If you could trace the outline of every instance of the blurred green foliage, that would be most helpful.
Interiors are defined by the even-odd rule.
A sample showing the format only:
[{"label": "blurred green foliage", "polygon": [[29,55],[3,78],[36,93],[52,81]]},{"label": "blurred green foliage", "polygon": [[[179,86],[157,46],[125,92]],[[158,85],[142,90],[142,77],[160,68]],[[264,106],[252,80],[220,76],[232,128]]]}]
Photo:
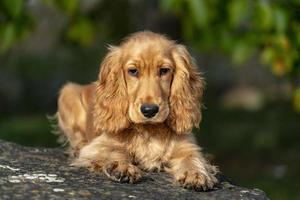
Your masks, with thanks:
[{"label": "blurred green foliage", "polygon": [[279,76],[287,75],[293,71],[294,67],[299,66],[300,34],[300,0],[294,0],[287,1],[281,0],[274,0],[270,1],[264,0],[231,0],[227,1],[207,0],[163,0],[160,5],[164,10],[172,12],[178,16],[182,23],[182,30],[186,39],[197,48],[201,50],[215,50],[217,49],[229,54],[234,62],[238,64],[242,63],[256,52],[260,55],[262,62],[271,65],[273,73]]},{"label": "blurred green foliage", "polygon": [[13,44],[22,39],[26,37],[33,28],[33,19],[31,15],[24,9],[24,1],[22,0],[1,0],[0,3],[0,52],[4,52],[11,48]]},{"label": "blurred green foliage", "polygon": [[[256,52],[258,52],[263,63],[270,64],[274,74],[280,76],[287,75],[299,66],[300,34],[300,0],[292,0],[288,1],[280,0],[231,0],[227,1],[209,0],[160,0],[162,10],[171,12],[178,16],[182,24],[182,31],[186,40],[190,42],[194,47],[200,50],[220,50],[230,55],[235,63],[240,64]],[[80,0],[43,0],[47,4],[55,7],[66,15],[69,19],[65,33],[67,38],[83,46],[87,46],[92,44],[98,31],[103,31],[103,27],[101,27],[101,19],[95,17],[95,8],[84,12],[80,8]],[[2,0],[0,3],[0,9],[1,13],[0,17],[1,23],[0,31],[1,35],[1,51],[8,50],[14,43],[23,38],[33,27],[33,19],[24,5],[24,0]],[[125,8],[126,1],[118,1],[110,5],[114,5],[118,4],[118,11],[112,6],[109,7],[111,13],[115,13]],[[118,15],[112,15],[115,20]],[[110,22],[105,25],[112,25]],[[118,23],[119,26],[123,23]]]},{"label": "blurred green foliage", "polygon": [[128,18],[129,1],[125,0],[104,1],[100,1],[96,2],[96,5],[91,8],[87,9],[82,9],[82,1],[78,0],[43,0],[48,4],[61,11],[67,17],[68,21],[67,25],[63,34],[65,41],[69,42],[74,43],[82,47],[88,47],[95,43],[96,35],[101,35],[106,38],[117,37],[123,37],[129,30],[130,22],[128,21],[129,17]]},{"label": "blurred green foliage", "polygon": [[95,38],[96,32],[96,22],[92,20],[87,16],[83,16],[83,15],[80,11],[80,9],[79,0],[70,0],[72,1],[64,0],[45,0],[46,3],[57,8],[67,16],[69,20],[69,23],[67,28],[65,32],[65,35],[68,40],[76,42],[78,44],[83,47],[91,45]]},{"label": "blurred green foliage", "polygon": [[291,79],[296,89],[294,91],[294,108],[300,112],[300,107],[299,92],[300,88],[299,83],[294,83],[295,77],[299,82],[300,72],[300,0],[291,0],[287,1],[283,0],[230,0],[226,1],[210,0],[161,0],[161,8],[166,11],[171,12],[178,16],[181,21],[182,27],[182,32],[186,40],[197,49],[203,51],[213,51],[218,50],[230,56],[235,64],[242,64],[249,58],[254,55],[259,55],[262,64],[270,66],[273,74],[279,77],[287,77]]},{"label": "blurred green foliage", "polygon": [[[65,40],[63,41],[74,43],[80,46],[85,47],[92,45],[95,41],[96,35],[100,33],[105,36],[124,36],[124,34],[129,32],[128,28],[131,22],[127,21],[126,22],[128,11],[129,2],[125,0],[105,1],[99,1],[95,7],[85,10],[81,9],[81,5],[82,1],[78,0],[41,0],[45,6],[53,7],[65,15],[67,19],[66,27],[64,29],[62,36]],[[25,0],[0,0],[0,51],[3,53],[8,51],[14,44],[23,39],[31,32],[34,30],[34,25],[37,20],[33,14],[30,11],[28,4]],[[120,15],[114,15],[117,13],[123,13]]]},{"label": "blurred green foliage", "polygon": [[[178,16],[182,27],[182,32],[184,39],[188,42],[196,49],[203,51],[218,51],[227,54],[234,62],[237,65],[243,64],[246,60],[254,55],[258,55],[261,61],[264,65],[271,66],[271,70],[275,76],[282,77],[287,77],[291,79],[295,88],[294,101],[295,108],[300,111],[299,92],[300,88],[297,82],[300,76],[300,0],[230,0],[226,1],[210,0],[163,0],[159,1],[162,12],[167,12]],[[66,41],[77,44],[83,47],[89,46],[93,44],[97,35],[109,36],[116,35],[122,37],[129,32],[130,23],[128,16],[128,12],[130,1],[123,0],[107,1],[100,1],[91,9],[82,9],[82,1],[78,0],[43,0],[44,4],[55,8],[61,12],[67,17],[68,21],[62,35]],[[24,38],[34,29],[34,18],[28,11],[24,0],[2,0],[0,3],[0,51],[3,53],[10,49],[15,43]]]}]

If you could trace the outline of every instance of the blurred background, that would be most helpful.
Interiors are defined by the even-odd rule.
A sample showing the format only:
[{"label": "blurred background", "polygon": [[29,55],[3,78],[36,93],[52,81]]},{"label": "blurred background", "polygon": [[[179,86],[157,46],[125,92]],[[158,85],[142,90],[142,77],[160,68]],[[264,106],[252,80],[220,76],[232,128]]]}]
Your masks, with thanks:
[{"label": "blurred background", "polygon": [[105,54],[107,44],[117,45],[125,35],[142,30],[149,30],[164,34],[177,41],[186,45],[197,61],[200,70],[204,72],[207,83],[204,102],[206,107],[203,111],[203,120],[199,130],[195,130],[198,142],[215,164],[219,165],[222,172],[238,185],[263,189],[270,199],[299,199],[300,195],[300,66],[300,0],[231,0],[225,1],[209,0],[44,0],[0,0],[0,139],[11,141],[30,146],[57,147],[56,136],[51,133],[51,127],[46,117],[55,113],[58,90],[66,82],[88,83],[96,80],[101,60]]}]

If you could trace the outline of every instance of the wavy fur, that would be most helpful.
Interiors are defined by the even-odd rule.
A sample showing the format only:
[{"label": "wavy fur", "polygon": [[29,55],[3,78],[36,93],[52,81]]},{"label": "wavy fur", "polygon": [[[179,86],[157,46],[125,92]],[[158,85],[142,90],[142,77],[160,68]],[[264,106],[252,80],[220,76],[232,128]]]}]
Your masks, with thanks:
[{"label": "wavy fur", "polygon": [[[126,39],[117,47],[110,47],[107,54],[102,62],[98,80],[88,85],[80,85],[73,83],[68,83],[61,89],[58,101],[58,125],[66,137],[72,150],[71,154],[74,158],[72,164],[76,166],[86,167],[94,171],[101,172],[114,181],[135,183],[141,178],[141,170],[148,171],[165,171],[173,175],[175,180],[184,187],[199,190],[211,189],[217,182],[215,175],[218,170],[205,159],[195,142],[191,133],[193,127],[198,127],[201,120],[201,103],[204,86],[204,81],[193,59],[184,46],[176,43],[159,34],[146,31],[133,34]],[[159,109],[155,115],[148,117],[141,111],[142,105],[156,105]]]}]

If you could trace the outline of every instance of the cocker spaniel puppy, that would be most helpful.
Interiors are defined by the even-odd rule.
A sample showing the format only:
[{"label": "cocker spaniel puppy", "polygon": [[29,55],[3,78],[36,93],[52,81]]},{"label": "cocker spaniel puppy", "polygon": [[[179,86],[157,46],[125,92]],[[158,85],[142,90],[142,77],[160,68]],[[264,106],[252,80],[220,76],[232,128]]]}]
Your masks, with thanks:
[{"label": "cocker spaniel puppy", "polygon": [[141,177],[141,171],[163,170],[173,175],[175,179],[184,187],[199,190],[211,189],[217,182],[216,176],[217,168],[209,163],[203,156],[195,142],[191,133],[193,126],[197,127],[201,120],[200,102],[203,92],[203,79],[190,55],[184,46],[176,43],[161,35],[146,31],[136,33],[128,37],[117,47],[111,46],[101,65],[99,79],[93,83],[86,85],[80,85],[73,83],[68,83],[61,89],[58,101],[58,124],[67,139],[71,150],[70,154],[74,155],[73,165],[86,167],[97,172],[102,172],[113,181],[136,183]]}]

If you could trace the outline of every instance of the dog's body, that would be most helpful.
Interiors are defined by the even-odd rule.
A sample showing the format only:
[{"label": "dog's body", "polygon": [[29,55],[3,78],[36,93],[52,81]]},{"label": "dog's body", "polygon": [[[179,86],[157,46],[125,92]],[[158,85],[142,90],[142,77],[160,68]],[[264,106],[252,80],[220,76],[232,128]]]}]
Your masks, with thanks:
[{"label": "dog's body", "polygon": [[216,167],[209,164],[200,152],[199,148],[195,143],[191,134],[193,126],[198,126],[201,119],[200,102],[203,91],[203,81],[189,54],[184,47],[158,34],[150,32],[140,32],[131,36],[118,47],[112,47],[102,63],[98,81],[84,86],[70,83],[63,87],[60,94],[58,104],[58,123],[70,144],[71,154],[75,156],[74,165],[87,167],[93,170],[103,172],[112,180],[123,182],[136,182],[141,176],[141,171],[163,170],[174,175],[175,179],[186,188],[202,189],[204,190],[212,188],[217,181],[215,177],[217,171]]}]

